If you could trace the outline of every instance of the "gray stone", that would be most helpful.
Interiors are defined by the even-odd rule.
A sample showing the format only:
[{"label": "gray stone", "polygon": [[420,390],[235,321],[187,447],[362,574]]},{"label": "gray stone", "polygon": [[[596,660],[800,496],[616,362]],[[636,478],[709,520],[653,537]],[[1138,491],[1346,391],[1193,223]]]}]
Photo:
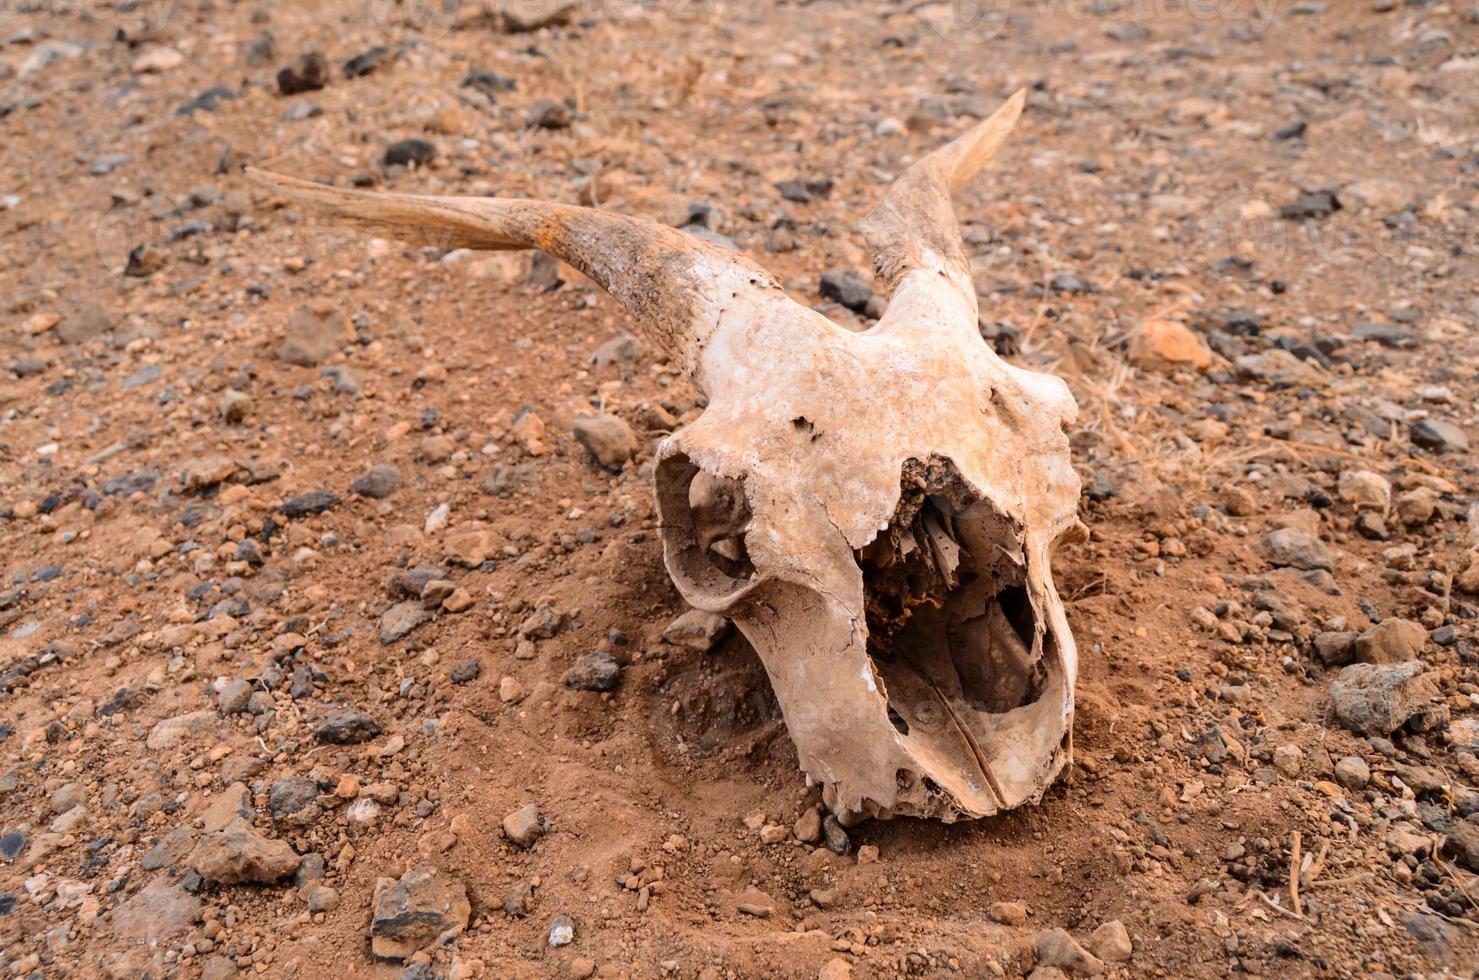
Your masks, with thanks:
[{"label": "gray stone", "polygon": [[363,743],[382,734],[383,728],[376,720],[364,712],[354,708],[342,707],[333,710],[319,720],[313,729],[317,740],[322,743],[343,745]]},{"label": "gray stone", "polygon": [[372,467],[365,473],[353,481],[350,487],[351,492],[357,495],[374,499],[383,499],[388,497],[398,489],[402,482],[401,474],[397,468],[388,464],[379,464]]},{"label": "gray stone", "polygon": [[530,802],[506,815],[502,822],[502,829],[507,838],[522,849],[529,849],[543,834],[542,821],[536,804]]},{"label": "gray stone", "polygon": [[1361,663],[1345,667],[1331,684],[1331,709],[1336,720],[1345,727],[1359,734],[1386,735],[1399,728],[1410,719],[1423,712],[1439,694],[1432,676],[1423,674],[1424,666],[1421,661],[1413,660],[1404,663],[1385,665]]},{"label": "gray stone", "polygon": [[1271,564],[1280,567],[1292,567],[1297,569],[1333,571],[1333,563],[1325,546],[1315,536],[1296,528],[1281,528],[1265,534],[1260,543],[1260,549]]},{"label": "gray stone", "polygon": [[422,866],[408,872],[397,881],[387,886],[376,895],[371,926],[372,951],[378,958],[404,960],[445,934],[460,934],[467,926],[471,910],[464,885],[450,875],[430,866]]},{"label": "gray stone", "polygon": [[112,920],[114,929],[120,937],[132,942],[141,942],[152,948],[183,932],[200,919],[203,906],[201,900],[190,894],[178,885],[169,884],[164,878],[158,878],[113,911]]},{"label": "gray stone", "polygon": [[1038,964],[1057,968],[1070,975],[1089,976],[1103,973],[1105,969],[1104,963],[1097,957],[1087,951],[1067,932],[1059,927],[1039,933],[1033,943]]},{"label": "gray stone", "polygon": [[597,651],[581,655],[566,673],[564,680],[567,686],[580,690],[599,692],[611,691],[617,686],[619,679],[620,667],[609,653]]},{"label": "gray stone", "polygon": [[290,364],[302,366],[315,366],[331,358],[353,334],[346,317],[329,304],[319,304],[314,306],[302,305],[289,319],[285,328],[285,336],[278,352],[279,359]]},{"label": "gray stone", "polygon": [[637,440],[625,421],[618,417],[607,413],[581,415],[577,417],[573,430],[575,438],[601,466],[611,470],[618,470],[637,452]]},{"label": "gray stone", "polygon": [[233,678],[226,681],[221,687],[218,693],[218,707],[221,713],[226,715],[246,713],[252,693],[252,686],[250,682],[239,678]]},{"label": "gray stone", "polygon": [[284,818],[295,814],[316,803],[318,796],[318,788],[314,780],[300,775],[292,775],[276,781],[269,789],[268,798],[268,809],[274,818]]},{"label": "gray stone", "polygon": [[149,871],[172,868],[189,853],[194,844],[194,839],[188,827],[180,826],[159,840],[153,847],[141,856],[140,863],[144,870]]},{"label": "gray stone", "polygon": [[702,652],[710,651],[729,629],[730,621],[721,615],[697,609],[691,609],[676,618],[663,632],[663,640],[673,644]]},{"label": "gray stone", "polygon": [[262,836],[243,820],[237,820],[222,830],[207,834],[196,845],[189,857],[190,865],[207,880],[221,884],[271,883],[293,875],[299,866],[299,857],[286,842]]},{"label": "gray stone", "polygon": [[1336,782],[1348,789],[1357,790],[1364,788],[1369,782],[1371,773],[1368,764],[1361,758],[1357,756],[1347,756],[1340,759],[1334,766],[1334,777]]},{"label": "gray stone", "polygon": [[1465,432],[1458,426],[1445,420],[1429,418],[1418,421],[1412,426],[1411,433],[1412,442],[1420,446],[1440,453],[1452,451],[1467,452],[1471,444]]},{"label": "gray stone", "polygon": [[404,637],[417,627],[432,619],[432,614],[421,601],[406,601],[391,606],[382,616],[379,629],[379,641],[384,645],[389,645]]}]

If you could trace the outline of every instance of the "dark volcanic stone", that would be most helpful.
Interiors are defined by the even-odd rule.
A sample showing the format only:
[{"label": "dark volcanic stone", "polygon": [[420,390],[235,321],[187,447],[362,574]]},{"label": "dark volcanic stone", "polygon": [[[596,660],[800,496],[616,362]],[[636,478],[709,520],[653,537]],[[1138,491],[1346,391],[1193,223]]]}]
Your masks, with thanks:
[{"label": "dark volcanic stone", "polygon": [[860,313],[865,310],[873,294],[871,286],[852,270],[830,272],[823,274],[820,281],[820,293],[823,298],[836,302],[849,309]]},{"label": "dark volcanic stone", "polygon": [[366,713],[354,708],[339,708],[330,712],[319,721],[314,729],[316,738],[323,743],[343,745],[362,743],[378,736],[383,730],[382,726]]},{"label": "dark volcanic stone", "polygon": [[424,166],[436,158],[437,152],[435,145],[424,139],[412,138],[393,143],[386,149],[383,159],[385,166],[406,166],[413,165]]},{"label": "dark volcanic stone", "polygon": [[287,501],[279,507],[279,512],[290,518],[295,518],[322,513],[339,503],[340,499],[337,494],[326,490],[318,490],[303,494]]},{"label": "dark volcanic stone", "polygon": [[291,65],[280,70],[276,76],[280,94],[288,96],[322,89],[328,84],[330,73],[327,60],[319,52],[309,52],[302,55]]},{"label": "dark volcanic stone", "polygon": [[362,77],[370,74],[389,61],[393,61],[393,53],[391,48],[383,45],[378,45],[346,61],[343,66],[343,70],[346,77],[351,78]]},{"label": "dark volcanic stone", "polygon": [[617,685],[619,677],[620,667],[609,653],[597,651],[580,656],[565,676],[566,685],[579,690],[601,692],[613,690]]},{"label": "dark volcanic stone", "polygon": [[1280,216],[1287,220],[1303,220],[1324,218],[1343,208],[1334,192],[1321,190],[1302,194],[1294,201],[1281,208]]}]

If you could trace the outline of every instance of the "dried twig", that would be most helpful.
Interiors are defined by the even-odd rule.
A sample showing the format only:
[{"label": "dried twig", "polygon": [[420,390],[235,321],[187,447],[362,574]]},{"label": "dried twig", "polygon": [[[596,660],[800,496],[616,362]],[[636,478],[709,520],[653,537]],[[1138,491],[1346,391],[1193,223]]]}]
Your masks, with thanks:
[{"label": "dried twig", "polygon": [[1255,892],[1261,900],[1271,908],[1281,914],[1305,922],[1305,918],[1302,913],[1296,913],[1284,908],[1278,904],[1265,893],[1261,891]]},{"label": "dried twig", "polygon": [[1290,862],[1289,883],[1291,902],[1291,906],[1295,915],[1299,917],[1303,915],[1299,892],[1300,866],[1302,834],[1297,830],[1292,833],[1292,845]]},{"label": "dried twig", "polygon": [[1365,872],[1346,877],[1329,879],[1309,883],[1307,888],[1311,890],[1321,888],[1329,888],[1371,880],[1376,877],[1373,873]]}]

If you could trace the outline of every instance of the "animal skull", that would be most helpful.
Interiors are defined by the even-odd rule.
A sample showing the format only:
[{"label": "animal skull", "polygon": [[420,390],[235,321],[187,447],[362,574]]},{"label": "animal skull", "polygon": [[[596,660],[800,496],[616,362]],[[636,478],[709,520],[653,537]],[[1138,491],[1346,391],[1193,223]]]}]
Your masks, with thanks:
[{"label": "animal skull", "polygon": [[1077,651],[1049,567],[1056,545],[1082,531],[1076,512],[1079,486],[1065,432],[1077,409],[1061,380],[1006,364],[978,332],[977,299],[949,198],[1001,146],[1023,109],[1020,91],[988,120],[922,159],[896,180],[862,225],[891,300],[880,322],[853,333],[787,297],[775,278],[741,255],[655,223],[606,212],[535,201],[369,194],[254,173],[286,197],[383,232],[433,234],[443,247],[543,249],[580,269],[615,295],[708,398],[702,416],[662,441],[656,455],[656,488],[666,566],[688,603],[733,618],[763,660],[806,774],[822,784],[825,802],[845,818],[905,814],[952,819],[987,815],[1039,799],[1070,756]]}]

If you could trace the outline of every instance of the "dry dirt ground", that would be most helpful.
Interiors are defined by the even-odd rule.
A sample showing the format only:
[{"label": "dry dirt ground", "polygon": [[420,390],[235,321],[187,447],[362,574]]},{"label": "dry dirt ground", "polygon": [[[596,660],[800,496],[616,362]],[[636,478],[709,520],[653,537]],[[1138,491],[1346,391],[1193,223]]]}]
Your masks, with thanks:
[{"label": "dry dirt ground", "polygon": [[[1040,932],[1063,927],[1117,976],[1472,976],[1479,948],[1479,626],[1479,469],[1466,443],[1479,437],[1479,10],[1466,0],[1174,0],[743,3],[733,0],[586,3],[562,22],[521,32],[532,4],[0,0],[0,963],[8,976],[731,977],[1058,976],[1034,951]],[[663,639],[682,604],[662,568],[650,491],[652,444],[699,407],[612,299],[558,263],[363,239],[285,207],[243,180],[248,163],[330,182],[443,193],[526,195],[602,205],[728,236],[837,321],[863,329],[878,305],[823,297],[821,273],[870,270],[853,224],[900,169],[1025,85],[1031,97],[1013,143],[956,201],[981,295],[983,333],[1018,363],[1062,374],[1082,406],[1073,441],[1091,540],[1057,556],[1057,576],[1082,653],[1074,764],[1041,804],[977,823],[869,822],[851,828],[843,855],[813,841],[817,791],[807,789],[757,657],[733,632],[707,651]],[[630,424],[638,450],[618,471],[601,467],[572,435],[577,415],[599,410]],[[577,658],[600,650],[621,666],[614,690],[593,693],[566,683]],[[1336,678],[1389,685],[1365,706],[1334,704]],[[370,497],[350,485],[377,464],[398,472]]]}]

